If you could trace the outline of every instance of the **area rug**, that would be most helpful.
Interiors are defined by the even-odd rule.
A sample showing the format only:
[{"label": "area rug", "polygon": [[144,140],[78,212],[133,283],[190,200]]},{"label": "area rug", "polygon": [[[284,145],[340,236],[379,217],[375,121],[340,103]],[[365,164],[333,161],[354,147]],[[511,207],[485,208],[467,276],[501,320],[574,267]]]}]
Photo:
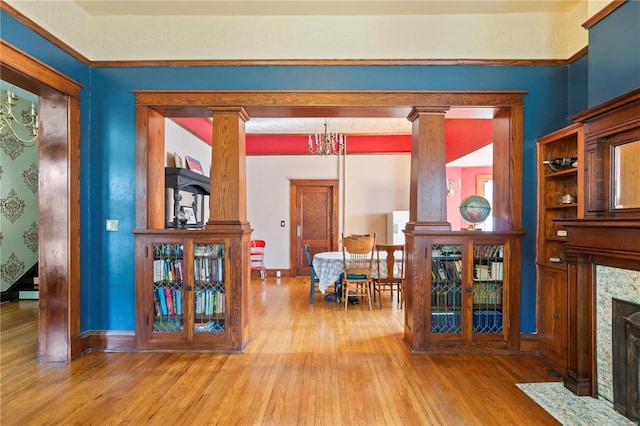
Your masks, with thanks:
[{"label": "area rug", "polygon": [[615,411],[610,403],[606,401],[589,397],[583,397],[577,396],[564,387],[562,382],[549,382],[547,383],[538,383],[516,384],[522,391],[559,421],[564,426],[585,426],[600,425],[615,426],[619,425],[630,426],[637,425]]}]

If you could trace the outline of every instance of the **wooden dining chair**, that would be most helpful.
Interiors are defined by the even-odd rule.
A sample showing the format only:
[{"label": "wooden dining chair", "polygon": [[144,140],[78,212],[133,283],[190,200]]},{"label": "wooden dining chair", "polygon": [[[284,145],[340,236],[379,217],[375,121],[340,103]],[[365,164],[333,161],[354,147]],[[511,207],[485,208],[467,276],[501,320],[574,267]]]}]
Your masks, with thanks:
[{"label": "wooden dining chair", "polygon": [[366,297],[368,301],[370,311],[372,308],[371,299],[372,277],[372,269],[375,243],[376,233],[371,236],[350,236],[342,238],[343,262],[344,270],[342,280],[342,287],[344,302],[344,310],[347,311],[347,306],[351,297],[362,298]]},{"label": "wooden dining chair", "polygon": [[[379,245],[375,245],[377,274],[373,281],[373,295],[375,303],[377,293],[380,309],[382,309],[382,292],[389,292],[393,301],[393,292],[396,291],[398,304],[402,307],[404,303],[404,270],[405,254],[404,245]],[[386,259],[381,259],[381,253],[386,253]],[[387,272],[382,272],[385,268]],[[382,267],[384,264],[386,268]]]},{"label": "wooden dining chair", "polygon": [[317,275],[313,266],[310,250],[308,244],[304,244],[304,248],[307,260],[310,273],[310,304],[314,303],[315,292],[317,288],[317,284],[319,283],[319,279]]}]

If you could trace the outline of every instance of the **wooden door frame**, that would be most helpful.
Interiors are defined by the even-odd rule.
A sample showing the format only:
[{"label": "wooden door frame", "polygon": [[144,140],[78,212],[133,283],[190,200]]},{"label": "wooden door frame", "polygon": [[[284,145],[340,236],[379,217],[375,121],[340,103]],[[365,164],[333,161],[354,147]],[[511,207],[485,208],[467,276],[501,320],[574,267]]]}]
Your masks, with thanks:
[{"label": "wooden door frame", "polygon": [[38,139],[39,163],[39,297],[38,362],[68,362],[80,356],[82,349],[80,330],[80,101],[81,85],[1,39],[2,55],[0,59],[3,80],[36,94],[40,99],[39,119],[41,132]]},{"label": "wooden door frame", "polygon": [[339,192],[339,183],[338,179],[290,179],[290,222],[291,226],[290,233],[290,263],[289,276],[295,276],[297,268],[295,244],[296,246],[296,229],[294,220],[297,218],[298,211],[296,202],[298,193],[297,189],[300,186],[333,187],[333,192],[332,207],[333,211],[332,224],[332,233],[331,250],[337,250],[338,244],[338,214],[339,208],[338,200],[340,199]]}]

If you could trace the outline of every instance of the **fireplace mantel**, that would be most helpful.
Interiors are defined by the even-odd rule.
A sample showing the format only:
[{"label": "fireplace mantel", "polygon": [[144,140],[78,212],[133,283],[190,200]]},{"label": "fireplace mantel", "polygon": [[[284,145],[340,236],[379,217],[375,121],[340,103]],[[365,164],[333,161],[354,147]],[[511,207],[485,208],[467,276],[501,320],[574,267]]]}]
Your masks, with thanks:
[{"label": "fireplace mantel", "polygon": [[569,331],[568,342],[568,373],[565,379],[565,387],[578,395],[589,395],[597,398],[595,350],[596,286],[595,265],[609,266],[623,269],[640,270],[640,219],[576,219],[559,221],[556,223],[567,230],[567,237],[565,251],[569,265],[569,307],[568,327]]}]

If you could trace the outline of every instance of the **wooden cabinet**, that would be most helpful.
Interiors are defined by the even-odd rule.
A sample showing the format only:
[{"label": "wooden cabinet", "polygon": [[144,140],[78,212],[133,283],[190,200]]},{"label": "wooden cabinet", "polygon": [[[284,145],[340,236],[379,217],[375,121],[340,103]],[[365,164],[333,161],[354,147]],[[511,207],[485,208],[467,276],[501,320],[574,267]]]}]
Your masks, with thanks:
[{"label": "wooden cabinet", "polygon": [[566,375],[568,338],[568,295],[567,268],[563,265],[558,266],[554,265],[541,265],[538,269],[538,289],[537,293],[538,319],[537,333],[539,340],[539,352],[554,363],[559,369],[559,374]]},{"label": "wooden cabinet", "polygon": [[516,317],[519,310],[519,278],[520,266],[512,252],[519,252],[521,234],[516,235],[485,233],[478,231],[462,231],[427,239],[426,251],[431,267],[428,271],[427,307],[428,349],[446,348],[451,349],[470,349],[486,351],[519,348],[519,321]]},{"label": "wooden cabinet", "polygon": [[[584,134],[582,125],[578,123],[539,138],[537,150],[538,176],[538,216],[536,254],[537,276],[537,328],[540,354],[554,362],[563,374],[566,370],[567,360],[567,337],[568,323],[567,308],[568,276],[567,259],[565,253],[566,231],[557,221],[584,217],[584,148]],[[562,165],[544,164],[555,159],[569,159]]]},{"label": "wooden cabinet", "polygon": [[134,231],[136,238],[136,345],[139,350],[242,350],[242,345],[237,345],[243,330],[236,325],[240,323],[234,316],[234,306],[238,306],[243,293],[237,285],[238,280],[231,267],[234,248],[238,252],[234,239],[203,231],[181,231],[175,230],[161,231]]}]

